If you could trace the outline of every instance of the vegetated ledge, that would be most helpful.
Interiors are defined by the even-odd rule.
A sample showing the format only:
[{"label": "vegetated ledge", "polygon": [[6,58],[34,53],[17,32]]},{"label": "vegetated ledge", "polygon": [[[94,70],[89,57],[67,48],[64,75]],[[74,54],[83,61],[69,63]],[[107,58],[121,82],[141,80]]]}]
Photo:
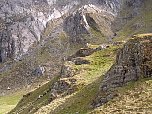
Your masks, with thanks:
[{"label": "vegetated ledge", "polygon": [[107,73],[106,73],[104,78],[100,87],[100,91],[97,98],[96,99],[92,105],[94,106],[92,107],[98,107],[106,103],[112,99],[118,94],[116,91],[118,87],[122,87],[123,86],[129,82],[136,81],[141,80],[139,79],[150,78],[151,80],[152,74],[152,34],[150,33],[148,34],[142,34],[134,35],[123,47],[118,53],[116,58],[116,62]]}]

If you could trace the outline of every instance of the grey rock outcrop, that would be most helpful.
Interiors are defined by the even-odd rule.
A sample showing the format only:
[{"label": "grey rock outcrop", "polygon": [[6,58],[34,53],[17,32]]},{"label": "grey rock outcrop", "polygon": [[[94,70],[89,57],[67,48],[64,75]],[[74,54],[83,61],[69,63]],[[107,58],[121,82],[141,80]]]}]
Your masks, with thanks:
[{"label": "grey rock outcrop", "polygon": [[[70,42],[75,43],[83,43],[83,42],[85,43],[84,39],[80,39],[82,38],[81,35],[84,34],[89,34],[89,33],[83,24],[83,23],[85,24],[83,17],[79,12],[75,12],[77,13],[66,18],[65,22],[64,23],[64,31],[66,31],[69,35],[70,36],[71,36]],[[74,37],[76,38],[71,38]]]},{"label": "grey rock outcrop", "polygon": [[34,70],[33,74],[37,76],[39,76],[44,75],[45,69],[43,66],[39,66]]},{"label": "grey rock outcrop", "polygon": [[65,66],[62,67],[61,76],[63,78],[72,77],[78,73],[79,72],[73,69],[68,66],[63,65]]},{"label": "grey rock outcrop", "polygon": [[85,57],[90,55],[94,53],[96,50],[91,48],[82,48],[79,50],[74,54],[68,57],[67,60],[70,61],[74,58],[81,57]]},{"label": "grey rock outcrop", "polygon": [[[98,0],[92,1],[94,0],[85,1],[77,0],[71,1],[73,0],[60,1],[52,0],[54,1],[48,0],[25,0],[27,1],[19,0],[1,0],[0,3],[0,26],[0,42],[1,40],[0,48],[1,46],[0,55],[0,61],[2,62],[7,61],[8,57],[13,59],[18,60],[24,56],[35,43],[39,43],[42,38],[42,32],[46,29],[47,25],[47,23],[51,20],[52,22],[57,19],[59,18],[63,18],[64,22],[63,26],[62,26],[67,34],[71,36],[78,36],[75,38],[70,37],[70,42],[85,43],[86,43],[86,39],[79,37],[83,34],[88,34],[87,26],[90,26],[89,22],[90,22],[86,17],[86,13],[90,13],[94,10],[99,11],[106,12],[112,15],[116,15],[120,6],[120,1],[118,0],[110,1],[112,0],[103,0],[105,1]],[[84,13],[84,10],[91,10],[89,11],[85,11]],[[66,19],[64,18],[67,17]]]},{"label": "grey rock outcrop", "polygon": [[107,90],[113,88],[122,86],[126,83],[131,81],[135,81],[141,78],[147,78],[152,76],[152,71],[151,64],[152,60],[151,51],[150,51],[152,48],[152,36],[151,36],[146,35],[142,37],[144,38],[140,38],[140,36],[134,36],[135,38],[127,42],[122,49],[118,52],[116,60],[116,62],[105,76],[104,80],[103,80],[101,88],[103,89],[101,90]]},{"label": "grey rock outcrop", "polygon": [[72,58],[72,63],[73,61],[75,65],[90,64],[90,62],[89,61],[82,58],[74,58],[73,60]]},{"label": "grey rock outcrop", "polygon": [[0,62],[4,62],[8,60],[5,58],[13,58],[15,51],[15,44],[14,39],[12,39],[10,35],[10,31],[6,30],[2,30],[1,32],[0,30],[0,49],[1,47],[0,52]]},{"label": "grey rock outcrop", "polygon": [[104,104],[115,97],[116,95],[117,97],[117,93],[115,90],[118,88],[116,87],[121,87],[128,83],[128,82],[135,81],[140,80],[138,79],[148,78],[152,77],[152,50],[152,34],[138,34],[140,35],[136,35],[124,45],[122,49],[120,49],[118,53],[116,58],[116,62],[111,68],[105,75],[100,87],[100,91],[105,93],[105,95],[99,95],[93,104],[93,106],[97,107],[102,105]]}]

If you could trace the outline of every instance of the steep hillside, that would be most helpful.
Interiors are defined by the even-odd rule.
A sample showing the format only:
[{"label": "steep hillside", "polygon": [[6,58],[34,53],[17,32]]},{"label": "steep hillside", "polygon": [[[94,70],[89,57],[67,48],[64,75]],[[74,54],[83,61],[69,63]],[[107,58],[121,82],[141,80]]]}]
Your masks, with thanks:
[{"label": "steep hillside", "polygon": [[151,8],[152,1],[150,0],[124,0],[123,4],[124,4],[120,13],[114,24],[114,26],[113,30],[116,30],[117,36],[115,40],[124,40],[128,38],[133,35],[137,34],[148,33],[152,32],[151,29],[152,28],[151,21],[151,16],[152,16],[150,12],[152,11],[152,6]]},{"label": "steep hillside", "polygon": [[[100,83],[100,79],[101,74],[104,74],[111,66],[113,64],[113,60],[114,60],[115,54],[114,53],[117,50],[118,47],[110,47],[110,48],[95,52],[89,56],[86,57],[81,57],[81,60],[82,58],[85,60],[89,61],[90,63],[88,63],[86,64],[81,61],[78,59],[79,62],[79,65],[72,62],[72,61],[68,61],[66,62],[62,72],[62,74],[56,83],[53,84],[53,86],[51,86],[47,89],[47,86],[44,85],[43,88],[45,87],[45,91],[40,91],[39,93],[36,92],[37,90],[32,92],[31,94],[28,94],[22,99],[14,110],[10,112],[10,114],[17,113],[21,113],[23,114],[30,113],[38,112],[37,113],[48,113],[51,112],[51,113],[56,113],[56,112],[54,112],[57,107],[63,107],[56,110],[59,114],[61,109],[65,108],[65,112],[69,110],[66,110],[67,107],[69,107],[71,105],[71,111],[74,112],[75,110],[79,110],[79,107],[77,108],[75,106],[79,106],[79,103],[82,103],[82,105],[83,107],[81,111],[83,112],[86,112],[89,107],[89,102],[91,103],[93,99],[95,98],[97,90],[98,91],[98,87]],[[32,102],[27,101],[30,99],[32,100]],[[86,102],[87,99],[90,101]],[[98,47],[98,46],[93,46],[93,47]],[[108,55],[109,53],[111,53],[111,55]],[[47,92],[47,94],[44,94],[45,92]],[[41,97],[37,97],[37,96],[41,96]],[[81,95],[81,99],[79,99]],[[74,106],[71,105],[72,103]],[[96,49],[93,49],[93,50],[96,50]],[[73,103],[75,102],[75,105]],[[62,85],[60,85],[61,83]],[[67,104],[65,105],[65,103]],[[43,108],[42,106],[44,106]],[[68,102],[67,101],[68,100]]]},{"label": "steep hillside", "polygon": [[[141,96],[138,97],[143,101],[147,101],[147,104],[143,105],[140,101],[138,108],[132,108],[131,112],[135,112],[139,109],[149,114],[151,106],[149,103],[150,99],[144,97],[143,89],[149,86],[146,92],[150,98],[152,67],[151,47],[152,43],[151,26],[151,21],[152,0],[25,0],[0,0],[0,103],[0,109],[2,106],[2,111],[0,110],[0,113],[5,113],[14,108],[10,113],[32,114],[34,113],[41,114],[49,113],[53,114],[70,113],[108,113],[115,111],[115,113],[127,113],[129,109],[127,107],[124,112],[120,110],[117,111],[114,108],[123,109],[115,99],[118,99],[127,106],[123,98],[125,97],[130,98],[130,93],[134,94],[133,90],[137,90],[141,88]],[[17,106],[15,104],[21,99]],[[139,98],[132,98],[136,101]],[[123,88],[126,93],[122,93]],[[142,109],[142,107],[147,106],[147,108]],[[130,88],[129,91],[124,88]],[[138,82],[140,86],[138,87]]]},{"label": "steep hillside", "polygon": [[[78,113],[82,114],[87,113],[118,113],[137,112],[146,113],[150,114],[151,108],[151,95],[152,97],[151,88],[151,74],[152,76],[151,67],[151,52],[152,34],[141,34],[135,36],[124,45],[122,49],[119,50],[117,54],[117,59],[114,63],[115,51],[120,47],[112,46],[106,49],[99,50],[100,47],[94,49],[99,51],[93,53],[89,48],[87,52],[85,51],[79,51],[74,55],[70,56],[69,61],[65,62],[65,67],[59,80],[55,83],[53,87],[51,86],[50,91],[46,94],[39,94],[39,98],[31,103],[29,101],[27,105],[21,105],[25,102],[30,98],[37,98],[35,92],[37,91],[33,91],[33,94],[26,95],[17,106],[11,113],[17,113],[17,112],[22,114],[26,113],[47,114],[61,114],[72,113],[70,114]],[[88,55],[91,55],[89,56],[78,59],[79,56],[85,56]],[[125,101],[128,99],[132,99],[132,103],[131,101]],[[88,60],[91,62],[84,62],[84,60]],[[49,92],[49,97],[44,97],[48,94]],[[115,63],[112,67],[110,66]],[[95,45],[91,47],[96,47]],[[47,103],[45,104],[45,100]],[[123,103],[124,105],[120,104]],[[103,76],[100,75],[103,74]]]},{"label": "steep hillside", "polygon": [[152,99],[152,82],[151,78],[147,79],[143,79],[139,81],[135,82],[128,83],[127,85],[123,87],[118,89],[117,92],[118,93],[117,97],[116,97],[108,102],[108,103],[102,106],[97,108],[93,111],[92,111],[88,114],[112,114],[110,113],[119,114],[134,113],[147,114],[151,114],[152,110],[152,103],[151,105]]},{"label": "steep hillside", "polygon": [[[0,13],[1,17],[0,22],[1,23],[0,36],[1,43],[0,44],[0,60],[1,64],[0,69],[0,90],[3,95],[12,91],[17,90],[30,85],[35,82],[41,78],[45,80],[50,79],[54,75],[56,75],[60,73],[61,68],[64,57],[65,58],[87,44],[89,42],[99,44],[108,41],[106,37],[110,37],[114,34],[112,33],[110,25],[117,13],[120,5],[119,1],[116,0],[112,1],[108,0],[105,2],[96,0],[96,2],[91,1],[81,1],[77,0],[73,1],[68,0],[66,1],[56,1],[51,2],[50,0],[43,1],[39,0],[30,0],[26,1],[18,0],[11,0],[6,1],[2,0],[0,1],[1,7]],[[38,75],[34,72],[40,72]],[[7,88],[10,88],[8,92]],[[40,83],[42,82],[40,79]]]},{"label": "steep hillside", "polygon": [[[140,35],[136,35],[125,44],[123,48],[119,51],[117,55],[116,62],[107,73],[106,73],[104,78],[100,87],[101,93],[101,97],[99,93],[99,95],[95,102],[95,107],[102,105],[110,100],[117,95],[115,92],[115,88],[123,86],[127,83],[133,81],[135,81],[134,82],[144,78],[151,78],[152,74],[152,58],[151,54],[152,44],[152,34],[138,34]],[[105,95],[102,93],[106,93]]]}]

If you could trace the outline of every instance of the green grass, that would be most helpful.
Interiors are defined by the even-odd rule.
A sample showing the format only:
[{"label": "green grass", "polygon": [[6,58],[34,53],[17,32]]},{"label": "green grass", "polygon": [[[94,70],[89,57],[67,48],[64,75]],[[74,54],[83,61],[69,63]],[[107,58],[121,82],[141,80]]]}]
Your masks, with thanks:
[{"label": "green grass", "polygon": [[16,105],[22,97],[22,96],[24,92],[16,92],[18,93],[9,94],[11,95],[1,96],[0,99],[0,114],[4,114],[10,111],[14,108],[15,108]]},{"label": "green grass", "polygon": [[[7,71],[0,74],[0,78],[5,78],[13,76],[19,77],[20,76],[26,75],[25,71],[26,72],[29,71],[33,68],[34,69],[37,65],[41,65],[42,64],[47,62],[45,61],[50,61],[50,59],[51,59],[49,54],[48,53],[45,49],[41,48],[41,49],[35,51],[36,55],[33,55],[37,57],[34,60],[33,57],[28,57],[24,59],[21,61],[15,62],[13,63],[13,67],[9,70],[7,70]],[[16,94],[16,92],[12,94],[1,97],[0,98],[0,114],[3,114],[10,111],[14,108],[15,108],[17,104],[21,99],[24,93],[25,95],[25,92],[20,92],[20,89]],[[31,99],[34,100],[32,99],[38,95],[35,95],[39,92],[35,91],[36,94],[31,95],[34,97],[32,98],[31,98],[27,100],[26,101],[26,102],[30,102]],[[42,77],[44,78],[40,80],[40,82],[44,81],[46,79],[43,79],[46,77]],[[44,87],[42,87],[40,91],[44,91]],[[21,73],[16,76],[16,71],[17,72]],[[5,65],[6,63],[5,64],[1,64],[1,66]],[[48,88],[46,85],[45,89]],[[24,104],[26,104],[25,101]],[[13,77],[12,80],[13,82]],[[16,81],[15,79],[14,81]],[[37,83],[36,81],[35,83]],[[12,91],[11,89],[10,91]]]},{"label": "green grass", "polygon": [[77,112],[79,112],[79,114],[84,114],[88,112],[90,110],[92,110],[90,106],[90,105],[95,98],[98,92],[99,88],[101,82],[103,77],[101,76],[103,75],[108,71],[113,63],[115,58],[115,54],[114,52],[119,48],[117,47],[112,47],[103,51],[100,51],[96,52],[90,56],[86,57],[86,59],[91,61],[91,63],[92,64],[83,66],[85,65],[76,66],[77,68],[78,66],[80,70],[81,69],[85,68],[86,71],[77,76],[78,80],[80,79],[84,81],[80,81],[78,82],[82,82],[80,83],[85,82],[86,86],[83,87],[70,98],[66,100],[64,104],[60,105],[57,109],[50,113],[59,114],[74,114]]},{"label": "green grass", "polygon": [[67,99],[66,100],[63,104],[59,106],[52,112],[50,113],[53,114],[75,114],[77,112],[80,114],[84,114],[90,110],[91,110],[91,107],[90,106],[92,102],[95,98],[97,94],[101,80],[101,78],[98,79],[90,84],[86,86],[83,88],[81,88],[81,90],[77,92],[71,97]]},{"label": "green grass", "polygon": [[150,79],[142,79],[136,82],[130,82],[123,87],[119,88],[118,87],[117,93],[119,93],[118,96],[106,104],[98,108],[91,112],[89,113],[92,114],[114,114],[112,113],[119,114],[134,113],[147,114],[151,114],[152,108],[152,78],[148,78]]},{"label": "green grass", "polygon": [[[50,95],[48,94],[50,93],[48,93],[41,98],[42,99],[37,100],[38,97],[48,90],[49,90],[49,89],[52,85],[53,83],[57,81],[59,77],[58,76],[54,78],[49,82],[45,84],[41,87],[27,94],[31,94],[29,95],[24,95],[24,96],[20,101],[16,107],[9,113],[12,114],[16,114],[18,112],[24,114],[32,114],[41,107],[47,104],[48,104],[49,100],[48,100]],[[29,109],[31,112],[29,113]]]},{"label": "green grass", "polygon": [[72,94],[71,95],[55,99],[55,100],[46,106],[43,107],[39,110],[38,110],[37,114],[42,113],[48,113],[50,112],[52,114],[74,114],[77,112],[79,112],[79,114],[84,114],[91,110],[92,110],[90,106],[90,105],[95,98],[98,92],[99,88],[101,82],[103,77],[102,76],[109,70],[113,63],[115,59],[115,53],[118,48],[119,47],[111,47],[108,49],[104,49],[106,50],[96,52],[90,56],[84,58],[92,62],[88,65],[78,65],[70,64],[69,66],[74,69],[80,70],[80,74],[78,74],[71,78],[73,78],[77,80],[77,82],[78,90],[76,91]]},{"label": "green grass", "polygon": [[89,42],[92,44],[101,44],[106,42],[109,40],[99,31],[93,29],[93,28],[89,28],[91,29],[89,30],[91,34],[89,35],[91,36],[86,36],[86,39],[89,39]]}]

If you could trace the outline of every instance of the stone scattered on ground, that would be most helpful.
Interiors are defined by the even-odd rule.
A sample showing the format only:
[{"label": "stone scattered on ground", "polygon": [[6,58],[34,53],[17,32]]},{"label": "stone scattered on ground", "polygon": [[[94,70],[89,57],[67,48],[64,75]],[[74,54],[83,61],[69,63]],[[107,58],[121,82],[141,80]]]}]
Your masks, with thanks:
[{"label": "stone scattered on ground", "polygon": [[79,57],[78,58],[74,58],[70,61],[74,62],[75,66],[76,65],[89,64],[91,63],[89,61]]}]

